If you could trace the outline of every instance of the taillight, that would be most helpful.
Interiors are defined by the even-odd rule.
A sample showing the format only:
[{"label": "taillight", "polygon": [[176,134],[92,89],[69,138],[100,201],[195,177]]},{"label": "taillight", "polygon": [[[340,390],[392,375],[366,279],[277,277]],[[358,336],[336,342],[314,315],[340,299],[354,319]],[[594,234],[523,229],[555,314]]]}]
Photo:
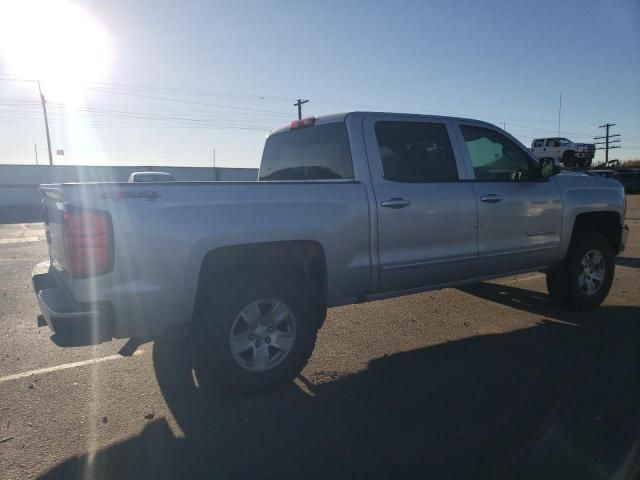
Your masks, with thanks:
[{"label": "taillight", "polygon": [[315,123],[315,117],[309,117],[299,120],[292,121],[290,124],[290,128],[291,130],[305,127],[313,126]]},{"label": "taillight", "polygon": [[77,278],[84,278],[105,273],[110,270],[112,250],[111,239],[111,226],[110,221],[105,213],[92,211],[73,211],[64,213],[63,218],[66,267],[72,277]]}]

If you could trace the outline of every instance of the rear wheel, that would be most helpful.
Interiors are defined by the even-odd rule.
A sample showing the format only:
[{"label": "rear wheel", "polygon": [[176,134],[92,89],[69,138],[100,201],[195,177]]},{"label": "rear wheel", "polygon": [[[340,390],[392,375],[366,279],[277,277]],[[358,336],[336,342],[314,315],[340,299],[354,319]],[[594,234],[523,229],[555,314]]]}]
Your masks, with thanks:
[{"label": "rear wheel", "polygon": [[558,266],[549,270],[546,277],[548,290],[552,298],[559,303],[578,310],[586,310],[598,307],[605,299],[611,287],[615,270],[614,256],[611,245],[606,238],[595,232],[588,232],[573,243],[564,261]]},{"label": "rear wheel", "polygon": [[234,390],[246,393],[252,393],[268,390],[293,380],[305,366],[314,348],[318,328],[322,324],[323,311],[312,306],[304,291],[283,278],[272,278],[247,272],[243,275],[224,279],[224,285],[215,287],[218,291],[202,292],[196,320],[202,352],[212,375]]}]

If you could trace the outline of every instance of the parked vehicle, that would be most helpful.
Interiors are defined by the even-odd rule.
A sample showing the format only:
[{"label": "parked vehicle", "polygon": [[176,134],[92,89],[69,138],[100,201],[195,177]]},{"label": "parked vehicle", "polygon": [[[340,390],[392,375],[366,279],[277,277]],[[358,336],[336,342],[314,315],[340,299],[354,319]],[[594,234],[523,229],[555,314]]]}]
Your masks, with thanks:
[{"label": "parked vehicle", "polygon": [[640,192],[640,169],[619,169],[612,178],[616,180],[622,184],[624,188],[626,193],[636,193]]},{"label": "parked vehicle", "polygon": [[147,171],[149,172],[143,171],[145,172],[132,172],[129,177],[128,182],[136,183],[141,182],[171,182],[176,180],[171,174],[165,172]]},{"label": "parked vehicle", "polygon": [[624,249],[626,237],[624,192],[619,182],[575,172],[560,173],[553,159],[538,161],[513,136],[490,124],[470,119],[402,114],[354,112],[295,121],[275,131],[266,139],[258,182],[210,182],[163,184],[70,184],[42,185],[50,260],[34,271],[33,283],[42,312],[50,328],[62,336],[88,329],[93,339],[195,334],[194,339],[218,378],[240,391],[260,391],[293,379],[306,364],[329,307],[466,284],[529,271],[545,270],[551,298],[574,309],[591,309],[601,304],[610,289],[615,269],[614,256]]},{"label": "parked vehicle", "polygon": [[595,144],[575,143],[566,138],[558,137],[548,138],[534,139],[532,143],[532,150],[537,159],[548,157],[560,160],[567,167],[577,167],[586,168],[590,166],[595,155]]},{"label": "parked vehicle", "polygon": [[616,174],[616,170],[602,169],[593,169],[588,171],[588,174],[601,176],[607,178],[611,178]]}]

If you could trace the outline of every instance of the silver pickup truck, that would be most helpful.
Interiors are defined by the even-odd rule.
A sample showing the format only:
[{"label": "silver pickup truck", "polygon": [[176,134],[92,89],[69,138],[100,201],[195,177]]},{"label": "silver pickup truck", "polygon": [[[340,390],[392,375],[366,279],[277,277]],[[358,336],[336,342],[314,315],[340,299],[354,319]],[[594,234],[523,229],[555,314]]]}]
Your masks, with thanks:
[{"label": "silver pickup truck", "polygon": [[490,124],[469,119],[401,114],[355,112],[299,120],[272,132],[266,141],[259,176],[256,182],[204,182],[63,184],[42,186],[50,261],[35,268],[33,282],[43,317],[56,335],[87,334],[93,342],[125,337],[144,338],[191,333],[215,375],[235,389],[255,392],[292,380],[306,364],[328,307],[460,285],[530,271],[546,271],[550,297],[569,308],[586,309],[598,307],[610,289],[614,273],[614,256],[623,250],[628,230],[624,223],[625,199],[621,184],[601,177],[561,172],[551,158],[537,159],[511,135]]}]

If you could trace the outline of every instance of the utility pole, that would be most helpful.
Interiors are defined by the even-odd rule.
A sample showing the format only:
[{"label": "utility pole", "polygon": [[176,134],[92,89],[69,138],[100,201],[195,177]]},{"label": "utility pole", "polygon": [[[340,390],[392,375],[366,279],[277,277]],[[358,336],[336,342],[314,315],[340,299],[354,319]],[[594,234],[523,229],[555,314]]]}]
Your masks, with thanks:
[{"label": "utility pole", "polygon": [[594,136],[594,140],[601,140],[594,143],[597,145],[596,150],[605,150],[605,166],[608,166],[609,162],[609,150],[617,148],[620,148],[620,145],[613,145],[611,144],[619,143],[620,139],[615,137],[620,137],[620,134],[610,134],[610,127],[614,126],[617,124],[605,123],[607,124],[600,125],[599,128],[605,128],[606,133],[605,136],[595,137]]},{"label": "utility pole", "polygon": [[38,160],[38,154],[37,147],[37,143],[34,143],[35,157],[36,165],[39,165]]},{"label": "utility pole", "polygon": [[558,137],[560,137],[561,127],[561,118],[562,98],[562,92],[560,92],[559,102],[558,121]]},{"label": "utility pole", "polygon": [[216,167],[216,150],[217,149],[213,148],[213,166],[214,180],[217,181],[218,179],[218,173]]},{"label": "utility pole", "polygon": [[47,142],[48,148],[49,164],[53,166],[52,155],[49,127],[48,124],[48,119],[46,105],[46,101],[41,89],[40,81],[38,81],[38,86],[41,102],[43,109],[45,125]]},{"label": "utility pole", "polygon": [[302,118],[302,105],[309,102],[309,100],[308,99],[302,100],[303,99],[298,99],[296,103],[294,103],[294,106],[297,106],[298,110],[298,119],[301,120]]}]

